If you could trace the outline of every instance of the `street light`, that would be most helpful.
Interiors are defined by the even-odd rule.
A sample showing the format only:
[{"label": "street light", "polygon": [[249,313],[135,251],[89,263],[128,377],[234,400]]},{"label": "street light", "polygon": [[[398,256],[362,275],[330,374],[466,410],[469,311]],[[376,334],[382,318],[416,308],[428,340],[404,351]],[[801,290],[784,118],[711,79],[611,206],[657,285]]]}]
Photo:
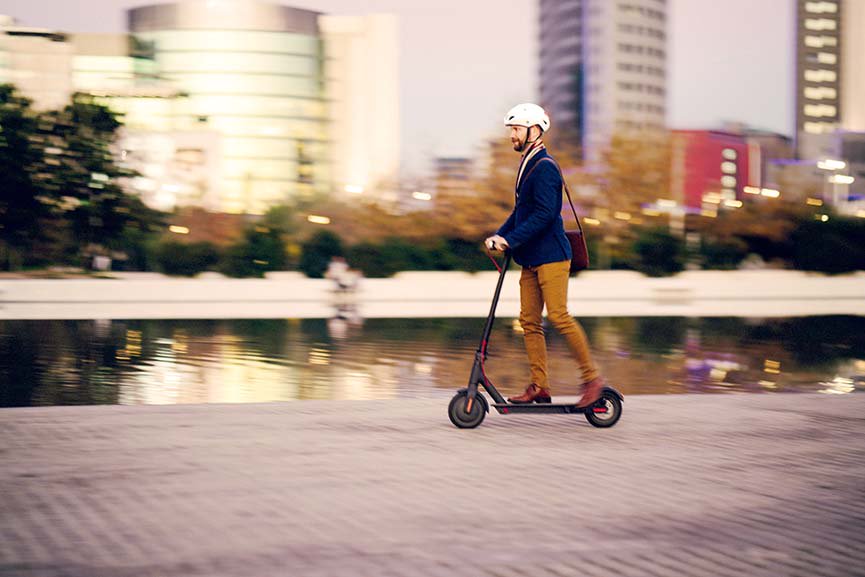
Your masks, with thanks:
[{"label": "street light", "polygon": [[839,160],[830,159],[826,159],[817,162],[817,167],[822,170],[832,171],[839,170],[846,168],[846,162]]}]

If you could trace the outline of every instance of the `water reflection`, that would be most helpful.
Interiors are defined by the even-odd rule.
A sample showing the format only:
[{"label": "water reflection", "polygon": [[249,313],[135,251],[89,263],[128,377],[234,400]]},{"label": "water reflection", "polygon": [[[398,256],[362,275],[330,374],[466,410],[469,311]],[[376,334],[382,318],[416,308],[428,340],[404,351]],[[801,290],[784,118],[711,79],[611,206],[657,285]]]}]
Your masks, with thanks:
[{"label": "water reflection", "polygon": [[[0,406],[107,404],[241,403],[304,399],[376,399],[449,395],[452,390],[465,385],[483,319],[361,319],[349,308],[333,319],[62,321],[0,321]],[[606,377],[626,394],[743,391],[803,391],[845,394],[865,386],[865,317],[838,316],[785,319],[697,318],[589,318],[582,321]],[[528,372],[520,331],[511,318],[497,321],[487,364],[491,378],[506,394],[523,388]],[[577,377],[563,341],[554,333],[549,336],[550,371],[555,394],[577,395]]]}]

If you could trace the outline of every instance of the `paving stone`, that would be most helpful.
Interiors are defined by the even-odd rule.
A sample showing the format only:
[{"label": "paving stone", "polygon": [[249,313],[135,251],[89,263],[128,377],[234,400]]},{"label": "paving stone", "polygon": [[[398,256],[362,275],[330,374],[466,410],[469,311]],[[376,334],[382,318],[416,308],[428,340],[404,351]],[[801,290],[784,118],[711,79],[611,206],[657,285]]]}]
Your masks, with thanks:
[{"label": "paving stone", "polygon": [[611,430],[596,429],[577,416],[490,415],[477,430],[457,430],[446,419],[446,400],[318,401],[245,405],[67,407],[0,409],[0,577],[274,576],[572,576],[863,576],[865,567],[865,395],[766,394],[637,396],[626,399],[622,421]]}]

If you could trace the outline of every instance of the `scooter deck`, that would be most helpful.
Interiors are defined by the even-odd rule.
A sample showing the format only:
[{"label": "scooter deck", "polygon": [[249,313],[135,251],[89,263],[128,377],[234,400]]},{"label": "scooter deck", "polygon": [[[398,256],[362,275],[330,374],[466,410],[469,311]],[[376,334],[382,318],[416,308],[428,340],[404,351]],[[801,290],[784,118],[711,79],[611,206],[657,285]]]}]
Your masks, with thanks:
[{"label": "scooter deck", "polygon": [[493,403],[492,406],[501,414],[529,413],[542,414],[583,414],[590,411],[599,412],[599,413],[606,412],[606,408],[594,406],[584,407],[578,407],[574,404],[536,403],[526,404],[504,403]]}]

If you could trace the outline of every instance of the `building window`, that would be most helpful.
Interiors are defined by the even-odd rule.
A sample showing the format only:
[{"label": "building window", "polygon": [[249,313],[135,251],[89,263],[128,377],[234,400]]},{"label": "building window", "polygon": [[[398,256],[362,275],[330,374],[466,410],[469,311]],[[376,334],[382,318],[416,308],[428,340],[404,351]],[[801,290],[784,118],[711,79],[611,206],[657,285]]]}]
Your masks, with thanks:
[{"label": "building window", "polygon": [[835,106],[827,104],[809,104],[804,106],[804,113],[806,116],[819,118],[822,117],[834,117],[838,111]]},{"label": "building window", "polygon": [[821,52],[817,56],[818,62],[824,64],[837,64],[837,55],[832,53]]},{"label": "building window", "polygon": [[724,188],[735,188],[737,183],[737,179],[733,176],[727,175],[721,178],[721,183]]},{"label": "building window", "polygon": [[724,174],[735,174],[737,170],[737,167],[735,163],[730,161],[726,161],[721,163],[721,169]]},{"label": "building window", "polygon": [[806,99],[812,100],[831,99],[837,99],[837,93],[836,89],[828,87],[806,87],[803,92]]},{"label": "building window", "polygon": [[737,156],[737,153],[735,149],[730,148],[726,148],[722,150],[722,157],[727,160],[736,160]]},{"label": "building window", "polygon": [[821,31],[824,30],[836,30],[837,24],[835,20],[824,18],[818,19],[810,18],[805,20],[805,28],[809,30]]},{"label": "building window", "polygon": [[804,40],[805,46],[813,48],[820,48],[837,46],[837,38],[832,36],[817,36],[807,35]]},{"label": "building window", "polygon": [[814,13],[837,13],[838,7],[836,3],[827,1],[823,1],[821,2],[806,2],[805,8],[807,12]]},{"label": "building window", "polygon": [[805,80],[809,82],[835,82],[837,78],[837,75],[835,71],[827,70],[805,70],[804,75]]},{"label": "building window", "polygon": [[804,122],[803,127],[804,131],[811,134],[821,134],[831,132],[832,128],[830,124],[818,122]]}]

